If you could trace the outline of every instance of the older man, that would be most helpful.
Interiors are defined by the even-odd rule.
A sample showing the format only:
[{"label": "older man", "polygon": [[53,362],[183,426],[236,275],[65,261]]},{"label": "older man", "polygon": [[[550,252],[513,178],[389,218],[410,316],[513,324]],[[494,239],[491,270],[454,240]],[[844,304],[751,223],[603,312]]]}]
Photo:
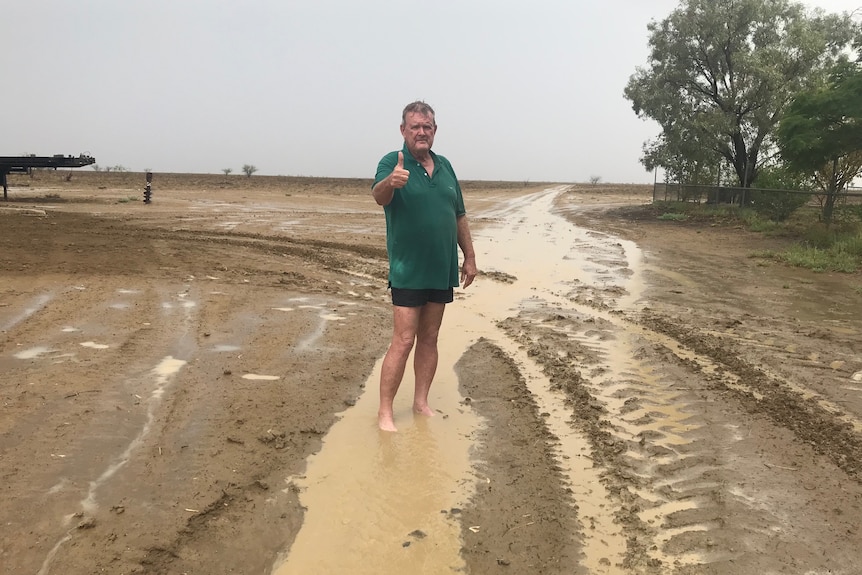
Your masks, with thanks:
[{"label": "older man", "polygon": [[403,377],[410,352],[415,344],[414,363],[415,383],[413,413],[429,416],[435,415],[428,403],[428,396],[438,362],[437,340],[446,304],[453,301],[453,288],[459,285],[458,246],[465,256],[460,271],[460,281],[464,288],[471,284],[477,273],[475,255],[460,186],[449,160],[431,151],[437,128],[434,111],[428,104],[418,101],[407,105],[403,111],[400,129],[404,142],[402,150],[388,153],[379,162],[372,191],[375,201],[384,208],[387,230],[387,248],[389,259],[389,283],[393,305],[393,335],[381,370],[378,426],[383,431],[396,431],[393,412],[393,402]]}]

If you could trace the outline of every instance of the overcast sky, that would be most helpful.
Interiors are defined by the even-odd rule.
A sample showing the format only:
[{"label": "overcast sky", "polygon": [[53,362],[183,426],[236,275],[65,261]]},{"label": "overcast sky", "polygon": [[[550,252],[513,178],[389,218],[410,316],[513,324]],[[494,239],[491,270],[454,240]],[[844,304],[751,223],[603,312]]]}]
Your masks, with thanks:
[{"label": "overcast sky", "polygon": [[[239,174],[244,163],[258,167],[258,174],[372,178],[381,155],[400,146],[400,113],[406,103],[420,98],[435,107],[439,127],[434,150],[448,157],[461,179],[580,182],[596,176],[607,182],[653,182],[639,162],[644,141],[659,134],[656,124],[637,119],[622,92],[629,78],[647,59],[647,23],[665,18],[679,3],[671,0],[531,0],[438,0],[434,3],[385,0],[30,0],[4,3],[0,28],[0,102],[0,155],[92,154],[100,166],[121,166],[134,171],[219,173],[226,167]],[[805,4],[832,12],[851,11],[862,6],[862,0],[811,0]]]}]

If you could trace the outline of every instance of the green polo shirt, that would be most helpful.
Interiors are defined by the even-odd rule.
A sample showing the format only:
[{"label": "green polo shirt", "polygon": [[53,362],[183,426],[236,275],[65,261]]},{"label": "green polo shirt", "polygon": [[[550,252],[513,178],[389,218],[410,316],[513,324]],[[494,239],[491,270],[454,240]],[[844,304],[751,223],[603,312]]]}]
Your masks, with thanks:
[{"label": "green polo shirt", "polygon": [[[384,207],[387,231],[387,248],[389,259],[389,281],[392,287],[404,289],[446,289],[459,286],[457,230],[457,218],[466,213],[461,188],[451,165],[446,158],[431,152],[435,166],[430,178],[424,168],[409,152],[405,144],[402,150],[404,157],[404,167],[411,173],[404,188],[396,189],[391,202]],[[397,150],[384,156],[378,164],[374,185],[389,176],[397,164]]]}]

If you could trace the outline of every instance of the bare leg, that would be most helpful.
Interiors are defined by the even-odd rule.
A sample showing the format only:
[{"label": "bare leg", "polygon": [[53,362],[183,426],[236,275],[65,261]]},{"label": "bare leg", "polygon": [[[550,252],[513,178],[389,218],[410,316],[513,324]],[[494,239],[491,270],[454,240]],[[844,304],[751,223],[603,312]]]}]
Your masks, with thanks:
[{"label": "bare leg", "polygon": [[428,404],[428,396],[436,371],[438,360],[438,350],[437,346],[438,336],[446,304],[428,303],[422,309],[419,320],[414,358],[415,382],[413,409],[414,413],[433,417],[434,412]]},{"label": "bare leg", "polygon": [[378,427],[384,431],[397,431],[394,421],[393,408],[393,402],[402,380],[408,358],[415,341],[420,314],[422,308],[415,308],[394,306],[393,319],[393,336],[381,368],[380,389],[380,400],[378,414]]}]

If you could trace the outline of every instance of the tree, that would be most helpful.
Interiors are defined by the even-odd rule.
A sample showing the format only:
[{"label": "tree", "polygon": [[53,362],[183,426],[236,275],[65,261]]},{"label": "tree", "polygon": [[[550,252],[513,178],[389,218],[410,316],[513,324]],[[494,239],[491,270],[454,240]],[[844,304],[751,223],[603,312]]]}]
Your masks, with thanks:
[{"label": "tree", "polygon": [[779,123],[778,141],[782,158],[794,169],[813,178],[826,195],[821,218],[827,225],[831,222],[834,205],[838,195],[862,170],[862,64],[843,62],[836,65],[827,82],[823,85],[798,95],[790,105],[786,114]]},{"label": "tree", "polygon": [[639,117],[654,119],[663,131],[657,139],[646,144],[641,162],[650,171],[659,166],[681,178],[690,179],[696,174],[715,173],[723,161],[732,166],[741,187],[750,187],[762,163],[772,150],[775,127],[792,96],[821,78],[826,67],[836,60],[852,39],[856,30],[849,16],[827,15],[818,9],[809,16],[802,5],[785,0],[682,0],[680,5],[665,20],[648,24],[650,55],[647,67],[638,69],[628,82],[624,94]]},{"label": "tree", "polygon": [[811,177],[805,175],[796,170],[792,170],[786,162],[776,162],[765,166],[759,170],[757,180],[753,183],[757,188],[775,190],[811,191],[813,188],[813,182]]},{"label": "tree", "polygon": [[248,177],[251,177],[253,173],[257,172],[257,168],[253,165],[245,164],[242,168],[243,173]]},{"label": "tree", "polygon": [[225,175],[229,175],[232,173],[232,169],[230,168],[223,168],[222,170]]},{"label": "tree", "polygon": [[686,134],[685,130],[677,131],[672,127],[654,140],[644,145],[644,155],[641,161],[648,171],[653,171],[658,167],[662,167],[668,181],[693,184],[714,184],[720,179],[721,159],[714,153],[697,141],[696,135]]}]

